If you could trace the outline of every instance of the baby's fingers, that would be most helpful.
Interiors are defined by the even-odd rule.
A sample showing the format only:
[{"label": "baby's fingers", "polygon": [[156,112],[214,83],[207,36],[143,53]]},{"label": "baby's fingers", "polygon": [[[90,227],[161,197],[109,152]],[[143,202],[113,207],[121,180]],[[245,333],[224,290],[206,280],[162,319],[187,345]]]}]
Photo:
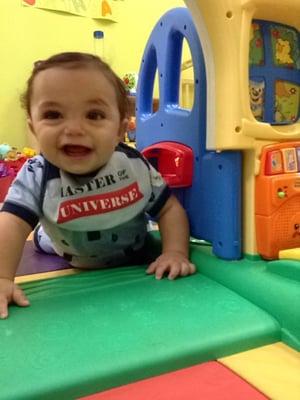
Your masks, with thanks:
[{"label": "baby's fingers", "polygon": [[184,275],[182,272],[181,275],[184,276],[194,274],[196,272],[196,268],[194,264],[190,263],[186,263],[182,271],[184,271]]},{"label": "baby's fingers", "polygon": [[0,319],[4,319],[8,317],[8,301],[6,297],[2,295],[0,297]]},{"label": "baby's fingers", "polygon": [[169,280],[173,280],[176,279],[177,276],[182,275],[181,272],[182,267],[180,263],[174,263],[170,265],[169,270],[168,278]]},{"label": "baby's fingers", "polygon": [[150,265],[146,271],[149,274],[155,274],[155,278],[159,280],[163,278],[164,273],[170,270],[170,267],[168,263],[166,262],[160,262],[156,261],[151,264]]},{"label": "baby's fingers", "polygon": [[27,306],[30,304],[29,301],[22,290],[17,286],[16,285],[13,292],[13,296],[12,298],[15,304],[16,304],[20,306]]},{"label": "baby's fingers", "polygon": [[156,262],[152,262],[148,267],[146,270],[146,273],[149,274],[153,274],[155,272],[157,265],[157,263]]},{"label": "baby's fingers", "polygon": [[162,265],[156,266],[155,271],[155,278],[159,280],[163,278],[165,272],[169,269],[168,266],[169,265],[164,264],[160,264]]},{"label": "baby's fingers", "polygon": [[190,274],[191,273],[190,270],[190,264],[186,262],[185,262],[181,264],[180,275],[182,276],[186,276]]},{"label": "baby's fingers", "polygon": [[170,270],[170,272],[168,278],[170,279],[174,279],[178,276],[187,276],[192,274],[195,273],[196,269],[194,265],[194,264],[187,262],[182,262],[178,268],[178,265],[177,264],[173,265]]},{"label": "baby's fingers", "polygon": [[150,264],[146,271],[149,274],[155,274],[155,278],[159,280],[166,274],[168,273],[168,279],[173,280],[180,276],[185,276],[193,274],[196,270],[195,265],[187,261],[183,261],[165,260],[163,261],[160,259]]}]

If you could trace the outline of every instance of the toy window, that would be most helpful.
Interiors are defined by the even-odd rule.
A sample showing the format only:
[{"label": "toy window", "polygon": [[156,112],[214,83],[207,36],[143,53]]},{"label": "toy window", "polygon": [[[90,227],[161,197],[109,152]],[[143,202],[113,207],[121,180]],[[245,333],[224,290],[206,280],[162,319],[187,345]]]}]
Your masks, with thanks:
[{"label": "toy window", "polygon": [[272,48],[273,61],[276,66],[294,69],[294,68],[299,69],[300,58],[299,57],[299,35],[297,31],[288,27],[280,25],[270,25],[270,29]]},{"label": "toy window", "polygon": [[192,58],[190,48],[188,42],[184,37],[183,41],[182,52],[181,68],[180,81],[179,106],[182,108],[190,110],[193,108],[194,102],[194,93],[195,87],[194,80],[195,82],[194,74],[194,70]]},{"label": "toy window", "polygon": [[251,27],[251,32],[249,48],[249,73],[250,79],[249,84],[250,104],[253,115],[259,121],[278,125],[291,124],[296,122],[300,116],[300,35],[298,31],[292,27],[261,20],[253,20]]},{"label": "toy window", "polygon": [[265,86],[265,82],[263,78],[257,77],[254,79],[250,80],[249,87],[250,100],[250,104],[251,110],[256,119],[260,121],[263,121],[264,113],[264,106],[265,102],[264,100]]},{"label": "toy window", "polygon": [[295,122],[299,116],[299,112],[300,104],[299,106],[300,94],[300,86],[295,83],[290,82],[281,80],[275,81],[275,114],[274,116],[276,123],[288,122],[291,123]]},{"label": "toy window", "polygon": [[264,63],[264,46],[263,37],[261,28],[259,24],[254,22],[251,24],[250,41],[250,46],[249,61],[250,65],[263,65]]}]

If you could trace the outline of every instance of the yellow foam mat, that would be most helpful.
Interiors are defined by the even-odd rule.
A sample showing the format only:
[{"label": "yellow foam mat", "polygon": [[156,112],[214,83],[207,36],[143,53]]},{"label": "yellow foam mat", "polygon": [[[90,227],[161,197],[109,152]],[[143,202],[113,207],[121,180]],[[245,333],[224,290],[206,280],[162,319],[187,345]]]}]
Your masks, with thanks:
[{"label": "yellow foam mat", "polygon": [[82,272],[81,270],[77,269],[69,268],[71,269],[67,269],[55,271],[40,273],[26,275],[18,276],[15,279],[15,283],[19,284],[29,282],[41,280],[50,279],[58,277],[77,274]]},{"label": "yellow foam mat", "polygon": [[292,249],[287,249],[279,251],[279,259],[289,259],[300,260],[300,248],[290,248]]},{"label": "yellow foam mat", "polygon": [[273,344],[219,359],[218,361],[229,368],[267,396],[273,400],[300,400],[300,353],[285,345],[281,342]]}]

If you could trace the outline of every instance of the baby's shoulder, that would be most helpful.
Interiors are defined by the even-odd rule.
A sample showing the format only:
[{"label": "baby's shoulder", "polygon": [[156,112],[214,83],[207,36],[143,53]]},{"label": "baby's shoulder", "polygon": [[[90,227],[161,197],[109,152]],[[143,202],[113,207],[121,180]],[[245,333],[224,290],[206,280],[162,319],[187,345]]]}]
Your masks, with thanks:
[{"label": "baby's shoulder", "polygon": [[44,158],[42,154],[39,154],[27,160],[23,166],[21,176],[30,176],[36,181],[41,183],[44,185],[50,180],[54,178],[59,178],[60,174],[59,169]]},{"label": "baby's shoulder", "polygon": [[149,168],[147,160],[144,157],[138,150],[121,142],[122,143],[119,143],[115,150],[115,155],[123,155],[123,157],[126,157],[129,161],[132,160],[137,160],[138,162],[142,162],[142,164],[148,168]]},{"label": "baby's shoulder", "polygon": [[25,169],[26,167],[28,171],[32,172],[35,170],[39,169],[43,169],[45,166],[45,160],[43,156],[41,155],[37,155],[33,157],[28,159],[25,164]]}]

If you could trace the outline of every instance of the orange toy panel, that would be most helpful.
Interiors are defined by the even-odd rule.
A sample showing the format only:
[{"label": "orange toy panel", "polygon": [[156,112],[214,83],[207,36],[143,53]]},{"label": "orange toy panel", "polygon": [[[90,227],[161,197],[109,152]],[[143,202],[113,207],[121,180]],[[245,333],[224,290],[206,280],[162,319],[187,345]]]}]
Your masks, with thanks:
[{"label": "orange toy panel", "polygon": [[299,150],[300,146],[300,142],[288,142],[267,146],[263,148],[261,159],[261,168],[260,173],[256,180],[255,209],[256,221],[256,236],[258,253],[263,257],[269,259],[276,259],[280,250],[292,248],[296,247],[300,247],[300,172],[300,154]]}]

